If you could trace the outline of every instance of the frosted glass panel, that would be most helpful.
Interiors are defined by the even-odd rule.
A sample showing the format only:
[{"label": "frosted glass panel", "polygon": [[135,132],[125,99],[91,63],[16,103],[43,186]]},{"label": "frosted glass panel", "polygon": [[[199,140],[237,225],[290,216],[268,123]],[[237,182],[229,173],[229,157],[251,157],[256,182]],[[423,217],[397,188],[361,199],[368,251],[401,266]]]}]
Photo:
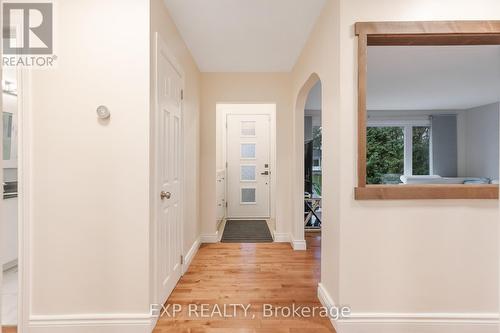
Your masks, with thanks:
[{"label": "frosted glass panel", "polygon": [[255,203],[256,201],[256,189],[254,188],[242,188],[241,191],[241,202],[244,203]]},{"label": "frosted glass panel", "polygon": [[256,149],[255,144],[241,144],[241,158],[248,159],[252,159],[256,157]]},{"label": "frosted glass panel", "polygon": [[241,180],[244,181],[255,181],[256,177],[256,166],[246,165],[245,166],[241,166]]},{"label": "frosted glass panel", "polygon": [[241,135],[244,136],[254,136],[256,135],[255,130],[255,121],[242,121],[241,124]]}]

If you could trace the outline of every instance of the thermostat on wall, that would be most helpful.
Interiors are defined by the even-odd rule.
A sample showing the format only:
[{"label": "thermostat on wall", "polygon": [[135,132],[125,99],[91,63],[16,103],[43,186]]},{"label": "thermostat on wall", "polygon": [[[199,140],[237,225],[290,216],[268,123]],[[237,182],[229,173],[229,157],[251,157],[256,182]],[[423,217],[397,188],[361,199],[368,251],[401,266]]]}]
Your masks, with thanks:
[{"label": "thermostat on wall", "polygon": [[97,109],[97,114],[100,119],[108,119],[110,117],[110,113],[109,109],[105,106],[103,105],[99,105]]}]

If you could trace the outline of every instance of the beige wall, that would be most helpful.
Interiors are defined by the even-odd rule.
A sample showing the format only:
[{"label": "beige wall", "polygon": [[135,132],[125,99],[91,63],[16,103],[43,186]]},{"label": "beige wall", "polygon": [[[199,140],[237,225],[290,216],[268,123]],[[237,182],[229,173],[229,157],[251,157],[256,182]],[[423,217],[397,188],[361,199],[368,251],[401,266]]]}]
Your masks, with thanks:
[{"label": "beige wall", "polygon": [[[149,301],[148,227],[149,215],[148,171],[149,119],[149,5],[147,0],[118,1],[75,0],[57,2],[57,69],[32,71],[32,110],[32,150],[25,153],[32,158],[33,171],[31,181],[33,202],[30,221],[26,221],[31,227],[31,279],[32,313],[36,315],[55,315],[127,313],[147,312]],[[99,104],[107,105],[112,113],[110,121],[98,121],[95,110]]]},{"label": "beige wall", "polygon": [[[499,212],[498,201],[479,200],[389,201],[366,202],[353,200],[353,190],[356,185],[357,137],[356,41],[353,25],[356,21],[462,19],[497,19],[500,12],[500,2],[491,0],[469,1],[393,0],[374,1],[368,0],[341,0],[340,7],[337,0],[330,0],[293,72],[294,96],[298,95],[300,87],[311,73],[316,72],[322,80],[323,87],[324,175],[324,224],[322,258],[322,282],[337,304],[351,305],[353,313],[368,313],[379,317],[392,313],[442,313],[489,314],[498,312],[498,225]],[[340,67],[336,50],[340,50]],[[360,328],[354,332],[366,332]],[[340,22],[340,30],[335,22]]]},{"label": "beige wall", "polygon": [[[339,199],[342,192],[340,186],[340,123],[339,100],[339,51],[338,47],[339,15],[338,1],[329,0],[326,4],[295,67],[292,72],[292,100],[295,108],[292,114],[294,121],[295,141],[294,176],[292,182],[294,186],[294,192],[300,196],[294,199],[299,201],[303,191],[303,110],[309,89],[303,89],[304,85],[311,87],[316,79],[321,80],[322,88],[322,145],[323,149],[322,154],[322,203],[323,207],[322,224],[323,231],[322,252],[322,280],[334,299],[338,299],[339,273],[338,269],[339,265],[340,231],[340,212]],[[294,214],[294,228],[295,238],[303,237],[303,217],[302,208],[296,207]]]},{"label": "beige wall", "polygon": [[[292,74],[200,73],[160,0],[103,1],[91,0],[58,1],[58,66],[55,70],[33,72],[32,79],[33,131],[31,156],[34,166],[32,182],[34,200],[30,224],[32,228],[32,310],[38,315],[141,313],[148,312],[150,299],[149,230],[151,186],[150,171],[150,114],[152,101],[150,67],[151,32],[159,31],[185,71],[185,203],[184,253],[198,236],[215,232],[216,103],[277,103],[277,231],[301,239],[300,208],[293,208],[292,193],[302,193],[300,139],[301,114],[295,110],[299,93],[304,101],[307,92],[300,90],[314,72],[322,81],[324,158],[322,282],[336,303],[350,305],[355,313],[489,313],[498,311],[498,201],[404,201],[362,202],[353,200],[353,189],[356,185],[356,49],[353,22],[364,20],[495,19],[500,11],[500,4],[495,0],[462,1],[406,0],[329,0]],[[111,109],[112,119],[106,122],[96,121],[95,107],[103,103]]]},{"label": "beige wall", "polygon": [[215,199],[216,183],[215,179],[216,169],[216,103],[277,103],[276,115],[277,129],[276,135],[277,155],[277,180],[276,209],[277,233],[290,233],[290,212],[291,208],[290,197],[290,173],[289,168],[291,151],[292,129],[290,114],[292,108],[290,90],[290,75],[285,73],[202,73],[202,80],[201,145],[200,169],[201,189],[200,193],[202,230],[202,235],[211,235],[216,232],[216,206]]},{"label": "beige wall", "polygon": [[[472,3],[465,1],[405,1],[387,0],[377,4],[367,0],[349,0],[341,3],[341,104],[343,129],[343,146],[347,150],[341,168],[347,172],[343,182],[347,193],[342,200],[342,207],[347,208],[342,213],[342,249],[341,284],[341,301],[357,304],[355,312],[377,311],[383,312],[498,312],[498,259],[497,229],[499,211],[497,201],[452,201],[388,202],[378,203],[356,202],[352,200],[352,191],[347,191],[355,186],[356,144],[356,132],[354,126],[346,126],[356,122],[356,59],[353,55],[356,48],[353,25],[356,21],[462,19],[496,19],[500,11],[499,1],[485,0]],[[372,278],[368,282],[361,276],[372,270]],[[358,242],[364,244],[364,251],[360,251]]]},{"label": "beige wall", "polygon": [[[30,220],[32,242],[31,253],[32,314],[48,319],[87,318],[91,320],[103,317],[142,320],[146,328],[151,301],[150,246],[150,204],[152,181],[150,171],[153,155],[151,123],[153,76],[154,32],[159,31],[166,44],[183,68],[185,76],[184,127],[185,145],[184,160],[185,184],[184,231],[184,254],[188,251],[200,234],[198,199],[200,73],[168,14],[161,0],[102,1],[92,0],[58,1],[57,8],[57,68],[32,72],[32,150],[27,153],[33,161],[32,188],[34,200]],[[111,120],[98,121],[95,110],[102,103],[111,109]],[[55,322],[32,332],[52,332],[59,323]],[[144,332],[144,327],[138,326],[124,328],[124,332]],[[117,330],[112,326],[103,327],[101,332]],[[73,332],[71,328],[65,327],[56,332]],[[74,332],[84,332],[75,326]]]}]

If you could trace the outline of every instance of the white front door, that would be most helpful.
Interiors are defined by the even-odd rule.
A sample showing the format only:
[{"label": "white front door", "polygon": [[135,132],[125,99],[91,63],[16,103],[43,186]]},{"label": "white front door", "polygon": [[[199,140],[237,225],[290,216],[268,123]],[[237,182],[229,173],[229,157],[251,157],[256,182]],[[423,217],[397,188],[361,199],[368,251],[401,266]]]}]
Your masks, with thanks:
[{"label": "white front door", "polygon": [[181,227],[181,172],[182,168],[181,149],[181,101],[182,79],[180,74],[169,59],[165,45],[158,39],[157,48],[157,135],[157,171],[158,191],[156,199],[159,203],[157,215],[157,268],[160,302],[166,301],[182,274],[181,259]]},{"label": "white front door", "polygon": [[227,171],[228,179],[227,190],[228,218],[270,218],[270,179],[271,175],[270,154],[270,115],[241,115],[227,114],[227,148]]}]

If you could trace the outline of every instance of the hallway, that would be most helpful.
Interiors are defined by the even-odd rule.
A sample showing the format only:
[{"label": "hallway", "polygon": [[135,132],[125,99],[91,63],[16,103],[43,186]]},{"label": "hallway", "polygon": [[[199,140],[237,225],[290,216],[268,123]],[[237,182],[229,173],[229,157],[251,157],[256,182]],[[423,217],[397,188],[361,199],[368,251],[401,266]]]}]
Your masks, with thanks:
[{"label": "hallway", "polygon": [[[319,233],[306,233],[307,251],[293,251],[288,243],[250,244],[234,244],[222,243],[202,245],[187,272],[181,279],[166,304],[180,304],[183,310],[174,318],[162,316],[153,333],[187,332],[194,333],[234,333],[238,332],[253,333],[320,333],[335,332],[329,320],[318,316],[313,318],[286,318],[282,316],[263,317],[263,304],[271,303],[274,307],[283,306],[291,307],[294,302],[298,306],[316,307],[321,306],[317,297],[317,286],[320,276],[320,249],[321,237]],[[212,318],[189,316],[188,304],[219,304],[222,310],[223,304],[252,304],[245,317],[243,309],[239,310],[236,318],[226,318],[219,316]],[[254,315],[257,320],[252,320]]]}]

